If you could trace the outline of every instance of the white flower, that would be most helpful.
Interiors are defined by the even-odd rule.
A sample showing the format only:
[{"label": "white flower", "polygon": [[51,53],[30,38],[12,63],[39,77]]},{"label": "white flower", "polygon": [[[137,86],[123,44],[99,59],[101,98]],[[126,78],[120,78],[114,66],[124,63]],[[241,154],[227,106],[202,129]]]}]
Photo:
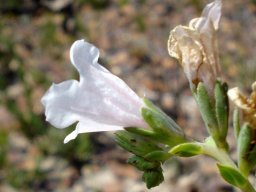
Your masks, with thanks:
[{"label": "white flower", "polygon": [[199,82],[203,82],[207,88],[208,91],[211,92],[214,86],[216,78],[220,76],[220,68],[218,54],[218,50],[216,36],[216,32],[218,28],[221,15],[221,7],[222,5],[221,0],[215,0],[215,1],[207,5],[204,9],[201,17],[191,20],[188,27],[186,26],[177,26],[170,32],[170,36],[168,42],[168,49],[170,56],[171,56],[179,60],[189,81],[191,88],[195,88]]},{"label": "white flower", "polygon": [[71,61],[80,74],[80,81],[70,80],[57,84],[53,84],[44,96],[41,101],[45,108],[46,121],[49,121],[54,126],[61,129],[67,127],[76,122],[78,122],[76,129],[65,138],[64,143],[76,138],[79,133],[105,131],[121,130],[125,127],[132,127],[130,126],[146,128],[147,126],[140,114],[140,110],[143,105],[143,101],[119,78],[111,73],[105,68],[98,64],[99,50],[91,44],[88,43],[83,40],[78,40],[71,46],[70,55]]}]

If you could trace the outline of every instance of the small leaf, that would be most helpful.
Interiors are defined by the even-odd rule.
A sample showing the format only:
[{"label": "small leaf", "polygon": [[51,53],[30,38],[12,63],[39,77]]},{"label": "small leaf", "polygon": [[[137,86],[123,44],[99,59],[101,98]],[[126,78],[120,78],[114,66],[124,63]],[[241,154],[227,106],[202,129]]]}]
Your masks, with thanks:
[{"label": "small leaf", "polygon": [[253,138],[253,131],[251,127],[248,124],[244,124],[241,129],[239,134],[237,143],[238,147],[238,165],[242,173],[246,174],[245,175],[249,174],[250,168],[249,164],[248,157],[250,153],[251,147],[252,146],[251,142]]},{"label": "small leaf", "polygon": [[172,148],[169,152],[170,153],[174,155],[176,155],[182,157],[189,157],[201,154],[203,154],[203,149],[202,145],[199,144],[201,143],[182,143],[184,144],[180,144]]},{"label": "small leaf", "polygon": [[160,166],[160,163],[158,162],[152,162],[148,161],[141,157],[135,156],[130,157],[127,161],[127,163],[134,166],[138,169],[142,171],[144,171],[156,168]]},{"label": "small leaf", "polygon": [[157,150],[159,151],[154,151],[149,153],[144,156],[146,160],[147,159],[151,161],[158,161],[162,162],[165,161],[171,157],[172,155],[164,151],[163,151]]},{"label": "small leaf", "polygon": [[[154,132],[152,130],[148,130],[140,128],[132,127],[126,127],[128,128],[123,128],[127,131],[134,134],[142,136],[158,143],[163,143],[168,144],[169,142],[169,139],[168,139],[164,136]],[[168,141],[166,141],[167,139]]]},{"label": "small leaf", "polygon": [[222,139],[226,139],[228,129],[228,125],[229,107],[229,103],[227,93],[228,87],[226,83],[221,84],[221,82],[220,81],[216,81],[215,88],[215,105],[216,115]]},{"label": "small leaf", "polygon": [[238,139],[238,149],[239,159],[243,158],[247,158],[245,157],[247,156],[250,149],[251,141],[252,141],[253,131],[251,127],[247,124],[244,124],[241,130],[240,129],[240,133]]},{"label": "small leaf", "polygon": [[219,170],[221,175],[225,181],[226,181],[230,184],[240,188],[244,188],[247,184],[248,183],[246,179],[246,177],[245,179],[241,173],[240,173],[235,169],[231,167],[219,164],[217,164]]},{"label": "small leaf", "polygon": [[151,187],[155,187],[162,183],[164,181],[164,177],[162,172],[162,168],[160,167],[156,168],[158,169],[154,169],[146,171],[145,171],[142,177],[143,180],[146,184],[148,189],[153,188]]},{"label": "small leaf", "polygon": [[240,132],[240,127],[241,129],[240,124],[239,114],[239,110],[240,109],[236,108],[233,113],[233,124],[235,136],[235,137],[237,140]]},{"label": "small leaf", "polygon": [[142,157],[150,152],[160,150],[162,149],[159,147],[153,142],[145,138],[126,131],[119,131],[114,134],[116,135],[115,140],[121,147],[130,152],[138,156],[142,156]]},{"label": "small leaf", "polygon": [[[223,134],[221,128],[222,127],[219,127],[218,121],[216,116],[216,112],[214,107],[214,103],[209,96],[205,87],[203,83],[201,82],[200,82],[197,87],[195,97],[199,106],[200,112],[209,133],[212,137],[216,143],[216,145],[220,148],[228,149],[228,145],[225,139],[223,139]],[[227,130],[224,133],[226,132]]]},{"label": "small leaf", "polygon": [[253,146],[249,154],[248,160],[249,160],[251,167],[254,167],[256,163],[256,146],[254,143]]},{"label": "small leaf", "polygon": [[215,136],[214,135],[218,134],[218,125],[214,110],[213,106],[212,105],[206,89],[203,84],[203,83],[200,82],[198,85],[196,95],[197,100],[201,114],[206,126],[207,127],[210,134],[212,134],[212,135],[215,140]]},{"label": "small leaf", "polygon": [[131,127],[125,127],[124,129],[129,132],[134,134],[142,136],[147,137],[153,138],[155,134],[152,130],[148,130],[143,128]]}]

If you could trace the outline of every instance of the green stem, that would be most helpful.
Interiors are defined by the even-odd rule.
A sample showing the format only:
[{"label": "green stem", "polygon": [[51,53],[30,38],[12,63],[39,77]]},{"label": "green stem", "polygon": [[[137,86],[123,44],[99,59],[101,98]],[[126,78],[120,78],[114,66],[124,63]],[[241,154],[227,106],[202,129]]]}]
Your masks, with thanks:
[{"label": "green stem", "polygon": [[229,166],[233,168],[238,170],[237,166],[234,162],[230,157],[225,149],[221,149],[216,147],[216,145],[208,142],[208,143],[203,144],[204,150],[205,155],[209,156],[213,158],[219,162],[220,163],[224,165]]},{"label": "green stem", "polygon": [[247,185],[242,189],[240,190],[243,192],[256,192],[256,191],[253,187],[249,181],[248,181]]},{"label": "green stem", "polygon": [[[243,175],[234,162],[230,157],[227,151],[228,150],[222,149],[217,147],[213,139],[212,138],[208,138],[204,144],[203,142],[203,146],[204,154],[213,158],[223,165],[225,165],[231,167],[235,169]],[[239,189],[243,192],[256,192],[256,191],[251,184],[247,178],[246,177],[247,181],[247,185],[242,188]]]},{"label": "green stem", "polygon": [[251,169],[251,168],[248,163],[248,161],[242,160],[240,160],[239,164],[238,168],[239,166],[240,171],[243,175],[244,177],[248,177],[250,173]]}]

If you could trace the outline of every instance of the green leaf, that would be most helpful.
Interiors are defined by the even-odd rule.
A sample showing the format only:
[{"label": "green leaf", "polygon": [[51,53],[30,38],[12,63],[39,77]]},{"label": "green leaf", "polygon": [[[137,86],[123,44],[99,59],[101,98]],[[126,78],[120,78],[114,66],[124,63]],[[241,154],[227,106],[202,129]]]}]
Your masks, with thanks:
[{"label": "green leaf", "polygon": [[151,130],[146,129],[142,128],[132,127],[125,127],[124,129],[128,132],[132,133],[136,135],[139,135],[145,137],[154,138],[155,133]]},{"label": "green leaf", "polygon": [[221,82],[220,81],[216,81],[215,88],[215,107],[217,120],[218,122],[218,126],[219,126],[222,139],[225,140],[227,135],[228,127],[229,106],[228,96],[227,95],[228,87],[226,83],[221,84]]},{"label": "green leaf", "polygon": [[217,164],[219,170],[221,175],[225,181],[226,181],[230,184],[237,187],[241,188],[245,188],[248,183],[247,179],[240,173],[235,169],[231,167],[219,164]]},{"label": "green leaf", "polygon": [[155,187],[162,183],[164,181],[164,177],[162,172],[162,168],[160,167],[156,168],[158,169],[154,169],[146,171],[145,171],[142,177],[143,180],[146,184],[148,189],[153,188],[151,187]]},{"label": "green leaf", "polygon": [[254,143],[253,146],[249,154],[248,159],[250,163],[251,167],[254,167],[256,163],[256,146]]},{"label": "green leaf", "polygon": [[156,168],[160,166],[160,163],[155,161],[156,162],[152,162],[148,161],[141,157],[135,156],[131,156],[133,157],[130,157],[127,161],[128,164],[132,165],[138,169],[142,171],[144,171]]},{"label": "green leaf", "polygon": [[250,149],[251,142],[253,137],[252,138],[253,134],[253,131],[251,127],[247,124],[244,124],[241,129],[240,132],[238,139],[238,151],[239,157],[238,157],[239,159],[244,158],[246,158]]},{"label": "green leaf", "polygon": [[[226,141],[222,136],[223,134],[220,127],[219,126],[215,111],[213,98],[210,98],[204,85],[202,82],[200,82],[197,87],[196,92],[196,94],[194,93],[196,99],[199,106],[200,112],[209,133],[212,137],[216,143],[216,144],[219,148],[228,149],[228,145]],[[219,113],[221,113],[220,110]],[[227,131],[226,129],[225,133]]]},{"label": "green leaf", "polygon": [[158,143],[163,143],[167,144],[169,141],[168,142],[163,138],[164,137],[156,133],[151,130],[141,128],[131,127],[128,127],[124,128],[124,129],[129,132],[137,135],[142,136]]},{"label": "green leaf", "polygon": [[218,125],[214,109],[212,105],[206,89],[203,84],[203,83],[200,82],[198,85],[196,95],[197,100],[202,117],[209,132],[213,137],[215,140],[215,135],[218,134]]},{"label": "green leaf", "polygon": [[251,144],[253,137],[253,131],[251,127],[246,123],[242,127],[239,134],[237,143],[238,147],[238,165],[242,173],[246,175],[249,174],[250,168],[249,163],[248,156],[252,147],[252,144]]},{"label": "green leaf", "polygon": [[240,131],[241,128],[240,123],[239,114],[239,110],[240,109],[236,108],[233,113],[233,126],[236,140],[237,138],[238,140],[238,138]]},{"label": "green leaf", "polygon": [[114,134],[116,135],[115,140],[121,147],[130,152],[138,156],[140,156],[142,157],[150,152],[155,151],[161,150],[161,148],[157,146],[154,142],[145,138],[126,131],[119,131]]},{"label": "green leaf", "polygon": [[154,151],[149,153],[144,156],[145,158],[146,159],[152,161],[158,161],[163,162],[170,158],[172,155],[164,151],[160,151],[160,150],[158,151]]},{"label": "green leaf", "polygon": [[189,157],[201,154],[203,154],[203,148],[201,144],[199,143],[182,143],[184,144],[180,144],[172,148],[169,152],[170,153],[177,156],[184,157]]}]

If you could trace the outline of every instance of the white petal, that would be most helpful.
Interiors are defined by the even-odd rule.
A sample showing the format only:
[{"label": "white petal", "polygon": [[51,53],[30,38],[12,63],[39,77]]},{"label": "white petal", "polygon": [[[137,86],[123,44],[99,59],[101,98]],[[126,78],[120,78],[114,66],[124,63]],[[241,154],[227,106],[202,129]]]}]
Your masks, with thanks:
[{"label": "white petal", "polygon": [[84,41],[85,40],[76,40],[72,45],[70,51],[70,57],[72,64],[76,67],[80,74],[84,74],[88,69],[91,65],[97,63],[99,56],[99,51],[96,47],[89,43]]},{"label": "white petal", "polygon": [[68,143],[70,140],[74,140],[77,136],[78,134],[76,128],[75,130],[65,137],[64,142],[64,144]]},{"label": "white petal", "polygon": [[95,132],[108,131],[114,131],[123,130],[123,127],[119,126],[108,125],[99,123],[94,121],[92,121],[89,119],[85,122],[79,122],[76,127],[76,129],[67,136],[66,137],[64,140],[64,143],[66,143],[76,138],[78,134],[83,133]]},{"label": "white petal", "polygon": [[78,121],[78,118],[76,114],[72,113],[71,109],[73,97],[76,93],[78,89],[78,82],[74,80],[68,80],[70,81],[66,81],[59,84],[53,84],[43,97],[41,101],[45,108],[46,120],[48,121],[54,126],[58,128],[64,128]]},{"label": "white petal", "polygon": [[213,25],[215,29],[216,30],[217,30],[219,26],[219,22],[221,17],[221,13],[222,1],[220,0],[215,0],[215,1],[209,4],[205,7],[203,11],[202,16],[212,21]]},{"label": "white petal", "polygon": [[252,89],[255,93],[256,91],[256,80],[252,85]]},{"label": "white petal", "polygon": [[211,30],[218,30],[220,20],[221,16],[221,10],[222,4],[221,0],[215,0],[215,1],[207,5],[204,9],[201,17],[193,19],[190,21],[189,26],[195,29],[199,32],[202,33],[211,33]]},{"label": "white petal", "polygon": [[[81,82],[85,85],[96,88],[100,87],[109,89],[109,88],[113,89],[117,92],[128,97],[124,99],[131,99],[132,102],[136,102],[138,105],[139,98],[127,85],[124,81],[119,78],[111,73],[105,68],[97,63],[99,55],[99,50],[93,45],[88,43],[83,40],[79,40],[75,42],[71,45],[70,55],[72,64],[78,69],[80,76]],[[86,80],[88,82],[82,82]],[[108,92],[105,89],[104,92]]]},{"label": "white petal", "polygon": [[239,100],[240,95],[242,95],[238,87],[234,87],[234,88],[228,90],[228,96],[230,100],[234,101]]}]

